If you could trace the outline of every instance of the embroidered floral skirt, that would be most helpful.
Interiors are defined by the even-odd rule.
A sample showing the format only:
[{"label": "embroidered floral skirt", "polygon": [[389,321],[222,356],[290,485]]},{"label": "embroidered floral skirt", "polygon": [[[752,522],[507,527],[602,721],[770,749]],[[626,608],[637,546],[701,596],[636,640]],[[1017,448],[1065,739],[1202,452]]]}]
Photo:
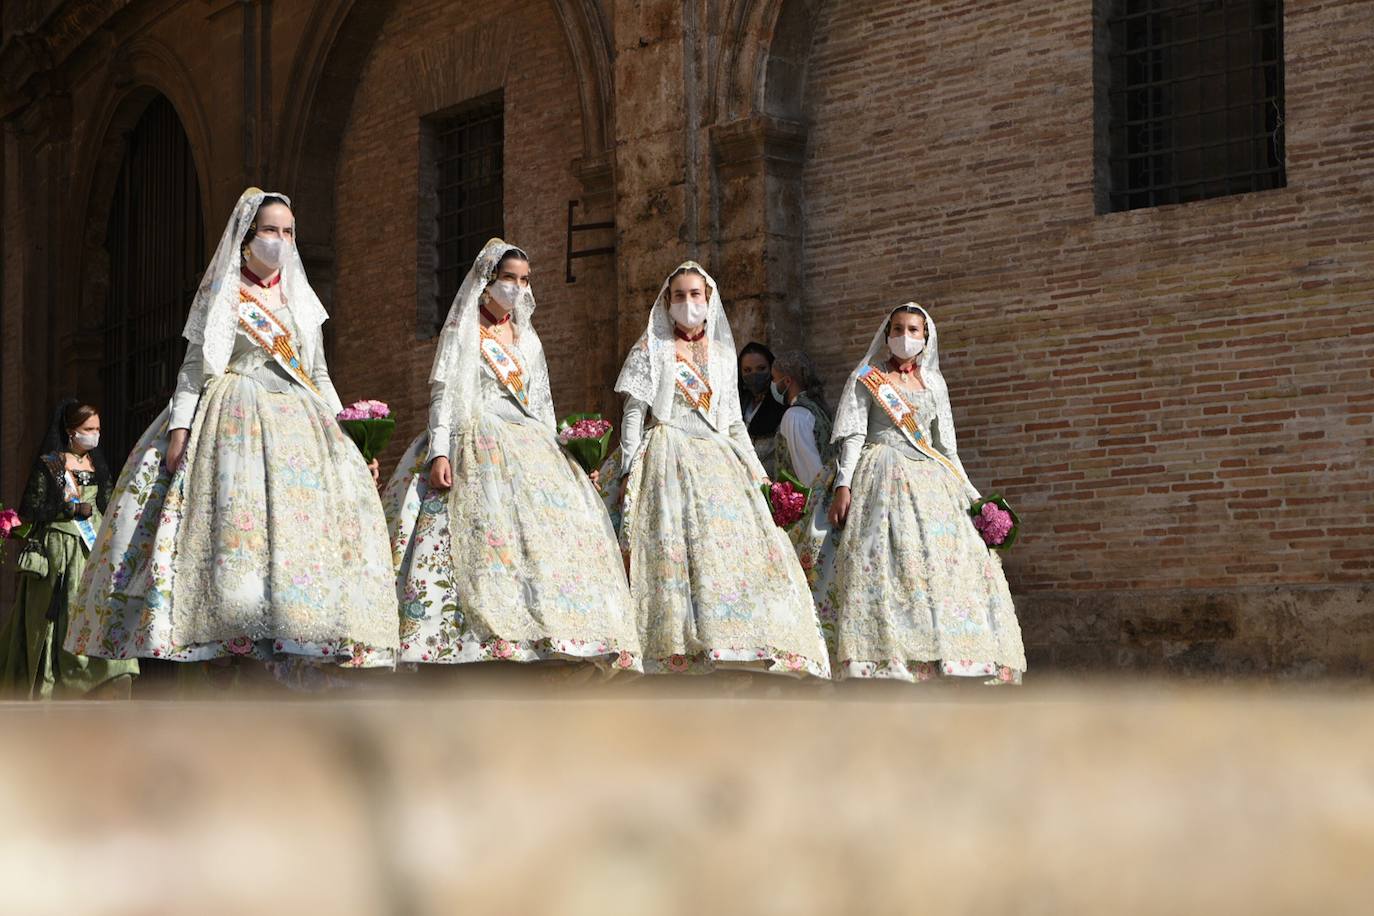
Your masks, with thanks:
[{"label": "embroidered floral skirt", "polygon": [[384,494],[401,606],[401,661],[448,665],[488,661],[585,661],[610,672],[642,669],[622,562],[608,517],[590,480],[557,444],[550,431],[533,420],[507,418],[488,412],[471,431],[455,436],[450,456],[455,484],[447,494],[429,487],[427,435],[421,435],[410,447]]},{"label": "embroidered floral skirt", "polygon": [[666,424],[650,428],[625,484],[621,543],[629,558],[630,582],[647,673],[704,673],[721,666],[757,668],[775,673],[829,677],[825,648],[803,574],[784,532],[775,525],[761,493],[729,441],[718,435],[696,436]]},{"label": "embroidered floral skirt", "polygon": [[201,396],[180,470],[171,475],[161,466],[168,440],[166,411],[144,434],[123,469],[71,613],[67,642],[68,651],[107,658],[147,657],[199,662],[225,656],[253,656],[266,661],[289,659],[361,667],[393,665],[397,640],[397,612],[384,516],[372,479],[356,447],[341,430],[328,409],[298,387],[276,394],[250,378],[229,372],[214,379]]},{"label": "embroidered floral skirt", "polygon": [[967,498],[953,475],[932,460],[912,458],[886,445],[869,443],[862,452],[851,484],[851,505],[845,527],[833,532],[828,523],[833,467],[816,483],[817,498],[798,525],[798,552],[809,581],[830,649],[836,680],[851,677],[924,681],[940,675],[982,677],[1001,682],[1019,682],[1025,663],[1020,629],[999,556],[984,545],[967,513]]}]

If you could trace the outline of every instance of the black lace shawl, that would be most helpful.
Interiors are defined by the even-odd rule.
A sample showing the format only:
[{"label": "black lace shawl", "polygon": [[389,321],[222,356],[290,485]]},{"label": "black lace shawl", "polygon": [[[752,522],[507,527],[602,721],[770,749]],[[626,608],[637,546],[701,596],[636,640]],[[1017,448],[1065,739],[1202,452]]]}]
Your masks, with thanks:
[{"label": "black lace shawl", "polygon": [[[38,526],[61,520],[69,520],[74,517],[72,509],[65,496],[65,466],[62,454],[69,446],[64,420],[65,411],[76,399],[67,399],[58,405],[38,455],[34,462],[19,508],[21,518]],[[106,510],[113,488],[113,481],[107,464],[100,450],[90,452],[95,472],[97,487],[96,506],[103,514]]]}]

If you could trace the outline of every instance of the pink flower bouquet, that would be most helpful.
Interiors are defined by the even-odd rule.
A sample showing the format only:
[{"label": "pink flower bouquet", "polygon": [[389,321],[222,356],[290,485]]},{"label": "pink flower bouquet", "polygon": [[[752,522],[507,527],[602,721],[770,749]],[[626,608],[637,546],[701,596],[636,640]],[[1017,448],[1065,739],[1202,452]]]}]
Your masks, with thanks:
[{"label": "pink flower bouquet", "polygon": [[377,400],[361,400],[353,403],[340,412],[337,418],[340,426],[356,444],[367,462],[373,461],[389,442],[395,430],[395,421],[391,418],[389,406]]},{"label": "pink flower bouquet", "polygon": [[1001,495],[995,493],[975,502],[969,510],[974,525],[988,548],[996,550],[1007,550],[1012,546],[1020,532],[1020,519]]},{"label": "pink flower bouquet", "polygon": [[22,536],[22,533],[15,533],[24,526],[18,512],[11,508],[0,509],[0,538],[7,539]]},{"label": "pink flower bouquet", "polygon": [[609,443],[613,428],[612,424],[595,413],[572,414],[562,420],[558,428],[558,441],[573,457],[586,473],[590,473],[604,462],[609,450]]},{"label": "pink flower bouquet", "polygon": [[4,559],[5,546],[4,541],[21,539],[26,538],[32,528],[31,524],[23,522],[17,511],[11,508],[0,508],[0,562]]},{"label": "pink flower bouquet", "polygon": [[770,508],[774,522],[779,527],[787,529],[796,524],[805,513],[811,493],[810,489],[804,486],[791,474],[785,470],[780,473],[779,480],[761,487]]}]

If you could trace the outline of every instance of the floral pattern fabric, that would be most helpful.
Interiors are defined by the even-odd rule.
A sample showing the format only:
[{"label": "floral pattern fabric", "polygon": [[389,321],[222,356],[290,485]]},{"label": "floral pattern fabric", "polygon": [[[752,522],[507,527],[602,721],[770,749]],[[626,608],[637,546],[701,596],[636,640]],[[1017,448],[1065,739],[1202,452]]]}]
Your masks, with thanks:
[{"label": "floral pattern fabric", "polygon": [[[915,450],[870,397],[866,438],[851,484],[851,505],[844,528],[834,531],[827,521],[835,475],[833,466],[817,483],[815,500],[796,530],[798,553],[812,590],[831,654],[836,678],[888,678],[920,683],[938,675],[989,678],[993,682],[1018,682],[1026,666],[1020,629],[999,556],[984,545],[967,513],[968,499],[962,482],[949,470]],[[927,437],[937,409],[928,391],[902,392],[917,411],[917,422]]]},{"label": "floral pattern fabric", "polygon": [[153,657],[182,661],[201,661],[227,656],[250,656],[268,661],[285,657],[357,667],[394,665],[397,638],[397,612],[385,522],[374,484],[358,450],[339,427],[330,410],[298,384],[263,384],[263,357],[260,351],[242,356],[206,386],[196,410],[182,464],[174,475],[162,466],[169,436],[167,411],[145,433],[126,464],[71,613],[67,650],[107,658]]},{"label": "floral pattern fabric", "polygon": [[429,487],[427,433],[414,440],[384,493],[401,611],[400,660],[425,664],[456,664],[489,661],[586,661],[610,672],[642,669],[628,590],[613,530],[592,481],[558,445],[551,427],[526,413],[484,365],[479,384],[481,406],[476,421],[465,430],[455,430],[450,449],[454,483],[448,494]]},{"label": "floral pattern fabric", "polygon": [[756,668],[774,673],[827,678],[829,670],[825,649],[802,571],[784,532],[773,523],[769,509],[734,440],[712,430],[679,393],[672,422],[655,425],[647,433],[623,485],[621,545],[629,560],[630,579],[647,673],[705,673],[723,666]]}]

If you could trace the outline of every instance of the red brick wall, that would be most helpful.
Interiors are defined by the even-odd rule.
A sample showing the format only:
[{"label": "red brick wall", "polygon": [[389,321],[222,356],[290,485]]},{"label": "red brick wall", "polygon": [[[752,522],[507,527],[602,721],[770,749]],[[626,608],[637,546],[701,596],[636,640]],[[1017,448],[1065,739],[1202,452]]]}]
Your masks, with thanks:
[{"label": "red brick wall", "polygon": [[806,91],[811,125],[806,169],[805,309],[807,338],[837,394],[839,381],[859,358],[884,309],[913,297],[929,307],[937,321],[965,464],[983,491],[1001,490],[1020,508],[1028,534],[1007,561],[1014,590],[1208,588],[1369,580],[1374,563],[1374,488],[1369,457],[1374,406],[1374,258],[1374,3],[1286,2],[1287,189],[1099,217],[1094,211],[1092,24],[1087,3],[907,3],[827,4],[815,36]]},{"label": "red brick wall", "polygon": [[[416,339],[416,200],[418,189],[420,118],[428,113],[413,91],[420,59],[454,36],[485,23],[497,23],[494,34],[513,49],[505,76],[505,237],[530,252],[537,303],[536,324],[546,349],[556,407],[562,414],[580,409],[589,395],[580,361],[581,315],[594,304],[597,288],[590,284],[565,285],[563,271],[567,201],[581,194],[570,164],[581,152],[580,114],[575,76],[563,36],[550,4],[544,0],[510,0],[476,7],[420,0],[401,4],[389,19],[362,73],[340,156],[334,233],[337,281],[333,311],[336,341],[331,367],[342,399],[376,397],[392,403],[398,417],[397,443],[383,459],[397,460],[407,441],[424,428],[429,395],[427,379],[434,352],[434,339]],[[301,214],[302,231],[309,233],[308,214]]]}]

